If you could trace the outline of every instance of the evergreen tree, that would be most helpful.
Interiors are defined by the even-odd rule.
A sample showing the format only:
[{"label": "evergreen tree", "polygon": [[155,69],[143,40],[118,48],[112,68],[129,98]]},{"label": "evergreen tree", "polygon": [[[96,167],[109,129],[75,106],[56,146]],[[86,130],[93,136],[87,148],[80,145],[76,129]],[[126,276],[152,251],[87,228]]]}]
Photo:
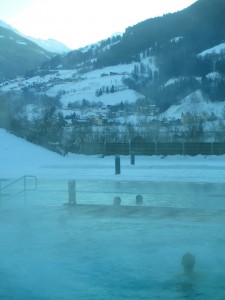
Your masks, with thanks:
[{"label": "evergreen tree", "polygon": [[115,91],[114,85],[113,84],[110,90],[110,93],[114,93]]}]

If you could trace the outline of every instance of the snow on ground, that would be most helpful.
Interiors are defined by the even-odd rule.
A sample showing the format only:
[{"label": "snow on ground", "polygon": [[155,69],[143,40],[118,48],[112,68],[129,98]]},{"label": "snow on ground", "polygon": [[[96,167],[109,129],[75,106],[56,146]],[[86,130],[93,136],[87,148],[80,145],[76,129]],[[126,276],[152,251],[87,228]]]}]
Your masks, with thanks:
[{"label": "snow on ground", "polygon": [[177,78],[172,78],[167,81],[164,85],[164,87],[169,87],[167,86],[173,85],[178,82],[185,78],[186,77],[179,77]]},{"label": "snow on ground", "polygon": [[[185,209],[172,207],[173,200],[165,189],[166,196],[155,205],[139,207],[133,206],[85,206],[67,207],[57,202],[59,180],[82,179],[87,183],[95,180],[115,182],[117,190],[129,180],[130,198],[136,186],[142,185],[146,181],[177,181],[176,189],[180,188],[178,182],[205,182],[203,191],[207,193],[209,185],[214,182],[223,184],[225,176],[225,156],[193,157],[174,156],[164,158],[158,157],[136,157],[136,165],[130,166],[129,157],[121,156],[121,175],[114,175],[114,157],[100,158],[96,156],[70,155],[63,157],[14,136],[1,129],[0,134],[0,178],[12,179],[27,174],[36,175],[41,182],[48,182],[49,177],[55,184],[50,186],[56,190],[54,196],[45,189],[37,194],[36,200],[29,194],[28,205],[24,208],[22,195],[3,203],[0,212],[0,234],[1,238],[0,261],[0,298],[10,300],[57,300],[64,299],[101,300],[146,299],[172,300],[176,299],[221,300],[224,296],[224,275],[225,263],[224,256],[225,246],[223,229],[225,221],[224,210],[191,208]],[[182,254],[192,252],[196,259],[195,272],[191,275],[184,274],[181,263]],[[198,204],[199,200],[189,194],[185,201]],[[207,207],[208,196],[202,203]],[[48,206],[50,199],[55,205]],[[223,202],[224,196],[216,199]]]},{"label": "snow on ground", "polygon": [[[70,102],[81,101],[85,99],[91,102],[102,102],[106,105],[114,105],[126,101],[131,103],[136,101],[138,99],[144,98],[143,95],[133,90],[129,90],[126,85],[123,84],[123,78],[133,71],[135,63],[127,64],[107,67],[85,73],[81,76],[77,74],[77,70],[57,70],[51,74],[43,76],[36,76],[29,79],[21,79],[6,83],[0,84],[0,91],[4,92],[13,91],[19,91],[23,87],[27,87],[42,86],[46,94],[51,97],[55,97],[59,94],[61,103],[66,107]],[[147,58],[142,61],[150,66],[153,71],[156,70],[154,59]],[[103,93],[103,95],[99,97],[96,96],[96,92],[101,89]],[[110,93],[112,86],[115,88],[115,93]],[[109,93],[105,92],[108,87]]]},{"label": "snow on ground", "polygon": [[216,46],[209,49],[205,50],[197,55],[199,56],[198,57],[204,58],[207,55],[221,54],[225,52],[225,43],[220,43],[222,44],[216,45]]},{"label": "snow on ground", "polygon": [[183,39],[183,36],[179,36],[177,37],[176,37],[170,40],[171,43],[177,43]]},{"label": "snow on ground", "polygon": [[110,156],[102,158],[93,155],[89,156],[76,154],[69,154],[65,157],[28,142],[11,134],[1,129],[0,134],[1,147],[0,148],[0,178],[16,178],[27,174],[36,176],[40,178],[65,179],[90,180],[117,180],[152,181],[201,182],[224,182],[225,174],[225,156],[211,156],[205,157],[200,155],[193,157],[176,155],[163,158],[159,156],[136,156],[136,165],[130,165],[130,156],[121,156],[121,174],[116,176],[114,167],[115,161],[114,156]]},{"label": "snow on ground", "polygon": [[222,74],[217,72],[212,72],[206,75],[207,80],[208,79],[215,80],[222,79]]},{"label": "snow on ground", "polygon": [[[64,95],[62,95],[60,100],[66,108],[68,104],[71,103],[78,101],[82,102],[83,99],[87,100],[91,102],[102,102],[104,106],[120,104],[122,100],[122,102],[135,103],[137,99],[143,99],[144,97],[143,95],[133,90],[128,89],[114,93],[107,93],[109,94],[104,93],[101,97],[97,97],[95,93],[96,91],[97,90],[92,90],[90,89],[90,91],[87,90],[73,92],[72,91]],[[88,90],[90,87],[87,87]]]},{"label": "snow on ground", "polygon": [[[144,98],[144,96],[132,90],[128,90],[126,86],[123,84],[122,79],[126,74],[131,73],[134,67],[134,64],[127,65],[122,65],[114,66],[96,70],[83,74],[82,78],[78,80],[54,85],[47,90],[47,95],[54,97],[60,93],[62,94],[60,100],[66,107],[70,102],[81,101],[85,99],[91,102],[96,102],[101,101],[105,105],[112,105],[127,101],[131,103],[136,101],[137,99]],[[102,88],[103,94],[101,97],[96,96],[96,92]],[[110,93],[112,87],[113,85],[115,89],[115,93]],[[109,89],[109,93],[105,93],[106,88]]]},{"label": "snow on ground", "polygon": [[166,118],[169,120],[173,120],[182,119],[182,115],[185,114],[189,113],[192,115],[202,116],[207,115],[215,114],[218,118],[223,117],[225,106],[225,102],[213,102],[208,101],[203,97],[202,93],[199,90],[189,95],[182,100],[180,104],[175,105],[171,105],[166,111],[160,115],[160,119]]}]

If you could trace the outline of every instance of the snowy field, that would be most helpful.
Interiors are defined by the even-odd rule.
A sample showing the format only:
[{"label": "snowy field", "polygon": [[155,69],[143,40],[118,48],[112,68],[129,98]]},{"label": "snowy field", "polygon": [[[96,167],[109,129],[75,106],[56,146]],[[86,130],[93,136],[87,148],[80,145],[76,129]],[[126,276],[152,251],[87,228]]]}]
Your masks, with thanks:
[{"label": "snowy field", "polygon": [[90,156],[71,154],[64,157],[21,139],[14,136],[0,129],[0,178],[16,179],[21,176],[28,175],[32,175],[36,176],[40,179],[68,180],[72,179],[79,180],[98,180],[121,181],[131,181],[180,182],[191,182],[195,183],[199,182],[212,183],[225,183],[225,156],[198,156],[192,157],[179,155],[175,156],[162,157],[158,156],[137,156],[135,165],[130,165],[130,156],[121,156],[121,174],[115,177],[115,160],[114,156],[110,156],[103,158],[96,156]]},{"label": "snowy field", "polygon": [[[136,164],[131,166],[129,157],[121,156],[121,175],[115,175],[114,157],[100,158],[96,156],[70,155],[63,157],[31,144],[0,129],[0,178],[9,180],[1,182],[3,186],[24,175],[37,176],[38,190],[27,194],[27,206],[24,206],[22,195],[2,203],[0,214],[0,234],[1,238],[0,259],[0,299],[13,300],[27,299],[32,300],[108,299],[210,299],[221,300],[225,299],[225,257],[225,240],[224,235],[225,209],[225,156],[195,157],[180,156],[168,157],[136,157]],[[72,179],[77,180],[77,201],[88,206],[68,207],[62,204],[67,201],[67,181]],[[194,254],[196,259],[195,275],[192,279],[184,275],[180,257],[187,252]],[[144,205],[140,207],[135,206],[135,194],[143,192]],[[114,195],[122,197],[122,205],[118,207],[111,206]]]}]

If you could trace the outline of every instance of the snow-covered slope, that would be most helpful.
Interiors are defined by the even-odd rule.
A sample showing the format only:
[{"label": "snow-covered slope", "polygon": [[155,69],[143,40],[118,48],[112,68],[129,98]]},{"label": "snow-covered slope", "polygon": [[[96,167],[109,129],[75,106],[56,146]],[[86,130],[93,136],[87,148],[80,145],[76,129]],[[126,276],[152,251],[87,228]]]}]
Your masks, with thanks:
[{"label": "snow-covered slope", "polygon": [[53,39],[49,39],[45,40],[41,39],[37,39],[32,37],[27,36],[26,38],[30,39],[32,41],[38,45],[42,48],[50,52],[62,54],[63,53],[69,52],[71,49],[70,50],[67,46],[60,42]]},{"label": "snow-covered slope", "polygon": [[202,94],[199,90],[189,95],[182,100],[180,104],[176,105],[172,105],[169,109],[160,116],[161,119],[166,118],[169,120],[177,120],[182,119],[182,115],[190,113],[192,115],[204,116],[214,114],[219,118],[224,114],[225,110],[225,102],[215,102],[213,103],[205,99]]},{"label": "snow-covered slope", "polygon": [[[139,98],[144,98],[144,96],[138,93],[133,90],[129,90],[122,82],[124,75],[131,72],[133,68],[132,64],[128,65],[120,65],[106,68],[89,72],[85,74],[81,77],[76,80],[56,85],[48,89],[47,95],[51,96],[55,96],[60,93],[64,95],[61,96],[61,102],[66,106],[69,102],[82,101],[83,99],[96,102],[101,101],[105,105],[114,105],[119,103],[122,101],[135,102]],[[107,86],[110,92],[113,85],[115,89],[114,93],[106,92]],[[97,96],[96,92],[100,90],[100,88],[103,92],[101,96]]]},{"label": "snow-covered slope", "polygon": [[[104,105],[115,105],[124,102],[133,103],[138,99],[146,98],[141,94],[127,87],[123,79],[127,77],[132,78],[131,74],[138,63],[131,63],[120,65],[112,66],[88,72],[84,72],[82,64],[78,64],[73,70],[62,70],[62,65],[55,66],[55,69],[50,71],[48,75],[36,76],[27,80],[22,78],[18,78],[11,82],[4,83],[0,85],[0,91],[4,92],[13,91],[19,91],[23,88],[30,88],[34,91],[40,92],[52,97],[59,97],[64,109],[67,108],[69,103],[79,102],[86,100],[90,102],[100,102]],[[209,114],[213,113],[219,118],[224,110],[224,102],[212,103],[204,98],[199,90],[194,94],[189,95],[185,99],[181,100],[180,104],[172,105],[166,112],[162,114],[161,118],[174,119],[181,119],[182,114],[191,113],[196,113],[196,108],[199,114]],[[63,52],[68,50],[63,47],[63,45],[53,40],[44,41],[31,38],[30,39],[49,51],[56,52]],[[138,67],[141,70],[141,64],[152,71],[152,75],[158,71],[155,62],[155,57],[144,58],[144,54],[140,54],[141,61]],[[206,50],[198,54],[198,57],[204,59],[205,56],[211,54],[222,54],[225,50],[225,42]],[[170,78],[162,87],[166,87],[177,84],[182,79],[186,77]],[[217,79],[221,76],[219,73],[213,72],[206,76],[206,78]],[[0,22],[0,25],[15,31],[10,25]],[[170,42],[177,42],[182,37],[176,37]],[[193,97],[198,98],[198,103],[193,103]],[[93,45],[82,48],[86,51]],[[202,78],[196,78],[199,82]],[[113,88],[113,92],[109,91]],[[43,73],[47,72],[44,69]]]},{"label": "snow-covered slope", "polygon": [[224,53],[225,53],[225,43],[221,43],[221,44],[215,46],[209,49],[205,50],[197,55],[199,56],[197,57],[203,58],[207,55],[216,55],[214,54],[218,55]]},{"label": "snow-covered slope", "polygon": [[2,27],[12,31],[21,36],[33,42],[39,46],[47,51],[55,53],[65,53],[71,50],[65,45],[60,42],[53,39],[43,40],[44,39],[39,39],[28,36],[25,35],[14,28],[10,25],[0,20],[0,27]]},{"label": "snow-covered slope", "polygon": [[1,20],[0,21],[0,27],[7,28],[5,29],[13,30],[14,32],[15,29],[13,27],[6,23]]},{"label": "snow-covered slope", "polygon": [[225,174],[225,161],[224,156],[210,156],[206,158],[202,156],[191,157],[183,156],[172,156],[162,160],[161,157],[151,156],[143,156],[137,157],[135,166],[130,166],[130,158],[127,156],[121,156],[121,175],[115,175],[114,170],[114,157],[110,156],[102,159],[95,156],[88,156],[76,154],[70,154],[64,157],[36,145],[30,143],[21,138],[16,137],[0,128],[0,178],[17,178],[24,175],[34,175],[41,179],[60,179],[67,180],[71,179],[84,180],[97,180],[130,181],[156,181],[195,182],[224,182]]},{"label": "snow-covered slope", "polygon": [[24,74],[29,71],[38,68],[42,63],[51,58],[54,54],[40,47],[35,43],[31,41],[20,33],[7,24],[1,21],[0,30],[0,50],[1,64],[0,81],[11,79]]},{"label": "snow-covered slope", "polygon": [[[127,87],[123,82],[123,78],[132,72],[135,64],[122,65],[112,66],[96,70],[79,75],[78,70],[57,70],[51,74],[43,76],[37,76],[26,80],[21,78],[7,84],[3,83],[0,87],[0,90],[4,92],[11,91],[17,91],[21,90],[21,87],[30,87],[35,88],[35,86],[42,90],[43,92],[52,97],[59,96],[60,100],[64,107],[67,107],[68,103],[72,103],[78,101],[87,100],[91,102],[101,102],[105,105],[113,105],[118,104],[122,101],[132,103],[139,99],[144,99],[143,95]],[[99,90],[103,91],[101,95],[97,95]],[[113,86],[114,92],[110,92]]]},{"label": "snow-covered slope", "polygon": [[8,133],[4,130],[0,128],[0,155],[1,159],[0,164],[0,178],[7,176],[17,177],[22,176],[28,174],[36,174],[39,168],[43,167],[47,164],[56,163],[62,162],[62,157],[54,152],[51,152],[41,147],[28,142],[21,138],[17,137],[12,134]]}]

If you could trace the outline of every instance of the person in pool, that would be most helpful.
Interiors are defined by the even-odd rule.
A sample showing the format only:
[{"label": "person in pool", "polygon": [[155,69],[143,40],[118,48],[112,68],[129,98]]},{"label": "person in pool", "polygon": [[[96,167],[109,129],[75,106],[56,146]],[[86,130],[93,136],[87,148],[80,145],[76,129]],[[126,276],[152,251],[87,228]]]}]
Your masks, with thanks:
[{"label": "person in pool", "polygon": [[200,284],[201,286],[201,281],[203,278],[202,274],[195,271],[196,260],[194,255],[188,252],[181,256],[181,264],[183,268],[183,272],[179,274],[176,275],[174,279],[170,280],[169,280],[164,284],[164,288],[170,290],[170,292],[174,292],[176,296],[178,294],[179,295],[183,298],[194,299],[192,298],[197,299],[196,297],[202,297],[203,295],[201,291],[199,289]]},{"label": "person in pool", "polygon": [[184,274],[183,275],[189,278],[191,278],[196,277],[196,273],[194,272],[195,262],[196,264],[195,257],[195,256],[190,253],[187,253],[183,255],[181,260],[181,264],[182,264],[184,270]]},{"label": "person in pool", "polygon": [[196,264],[196,260],[194,255],[188,252],[182,256],[181,260],[181,264],[183,267],[184,272],[183,273],[178,275],[177,277],[178,281],[176,285],[177,292],[182,293],[182,296],[186,298],[190,298],[195,297],[202,295],[198,290],[199,282],[200,284],[199,280],[203,279],[203,275],[199,273],[194,270]]},{"label": "person in pool", "polygon": [[189,252],[186,252],[181,258],[181,264],[183,268],[183,272],[179,274],[176,275],[176,278],[179,279],[195,281],[197,278],[198,280],[199,275],[194,269],[196,264],[196,260],[194,255]]}]

